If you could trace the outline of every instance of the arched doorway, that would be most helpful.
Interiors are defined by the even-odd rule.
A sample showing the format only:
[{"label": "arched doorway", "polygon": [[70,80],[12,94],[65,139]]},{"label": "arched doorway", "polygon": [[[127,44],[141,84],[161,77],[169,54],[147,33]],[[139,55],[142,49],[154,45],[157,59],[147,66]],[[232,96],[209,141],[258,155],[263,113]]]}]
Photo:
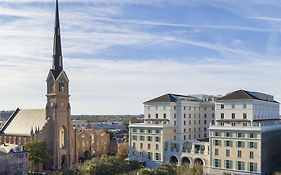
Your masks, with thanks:
[{"label": "arched doorway", "polygon": [[173,164],[178,164],[178,158],[176,156],[172,156],[170,159],[170,163]]},{"label": "arched doorway", "polygon": [[183,157],[181,161],[182,164],[190,164],[191,163],[189,158],[187,157]]},{"label": "arched doorway", "polygon": [[194,164],[198,164],[203,166],[204,165],[204,161],[200,158],[196,158],[194,161]]}]

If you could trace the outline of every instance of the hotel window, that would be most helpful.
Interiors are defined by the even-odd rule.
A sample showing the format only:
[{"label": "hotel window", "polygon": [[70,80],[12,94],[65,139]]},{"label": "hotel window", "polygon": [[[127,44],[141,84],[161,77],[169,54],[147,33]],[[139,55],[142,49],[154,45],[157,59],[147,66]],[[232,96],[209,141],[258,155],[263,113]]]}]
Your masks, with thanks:
[{"label": "hotel window", "polygon": [[184,106],[184,110],[186,110],[186,106]]},{"label": "hotel window", "polygon": [[155,153],[155,159],[157,160],[161,160],[161,156],[160,153]]},{"label": "hotel window", "polygon": [[140,149],[143,149],[143,143],[140,143]]},{"label": "hotel window", "polygon": [[242,151],[240,150],[238,150],[237,155],[238,158],[242,158]]},{"label": "hotel window", "polygon": [[257,143],[255,142],[249,142],[248,145],[249,148],[257,148]]},{"label": "hotel window", "polygon": [[207,118],[207,114],[204,114],[204,118]]},{"label": "hotel window", "polygon": [[152,158],[152,153],[151,152],[147,152],[147,157],[150,161]]},{"label": "hotel window", "polygon": [[147,136],[147,141],[152,141],[152,136]]},{"label": "hotel window", "polygon": [[189,132],[191,132],[191,128],[189,128]]},{"label": "hotel window", "polygon": [[189,125],[191,125],[191,121],[189,121]]},{"label": "hotel window", "polygon": [[236,162],[237,166],[237,170],[244,170],[245,168],[245,162],[238,161]]},{"label": "hotel window", "polygon": [[161,132],[157,129],[156,128],[155,133],[159,133]]},{"label": "hotel window", "polygon": [[215,118],[215,114],[213,112],[212,117],[213,118]]},{"label": "hotel window", "polygon": [[200,120],[198,120],[198,124],[200,125]]},{"label": "hotel window", "polygon": [[184,129],[184,132],[186,132],[186,129]]},{"label": "hotel window", "polygon": [[156,118],[158,118],[158,113],[154,114],[156,115]]},{"label": "hotel window", "polygon": [[217,146],[221,146],[221,141],[219,140],[214,140],[214,145]]},{"label": "hotel window", "polygon": [[235,113],[232,113],[232,119],[235,119]]},{"label": "hotel window", "polygon": [[184,121],[184,125],[186,125],[186,121]]},{"label": "hotel window", "polygon": [[160,142],[161,141],[161,137],[156,136],[155,139],[155,141]]},{"label": "hotel window", "polygon": [[231,132],[227,132],[225,133],[226,137],[232,137],[232,133]]},{"label": "hotel window", "polygon": [[221,108],[222,109],[224,109],[224,105],[222,103]]},{"label": "hotel window", "polygon": [[176,110],[176,106],[174,106],[174,110]]},{"label": "hotel window", "polygon": [[207,107],[204,107],[205,112],[207,109]]},{"label": "hotel window", "polygon": [[257,170],[257,163],[250,162],[251,163],[248,163],[250,173],[251,172],[256,172]]},{"label": "hotel window", "polygon": [[141,141],[145,141],[145,137],[144,136],[140,136],[140,139]]},{"label": "hotel window", "polygon": [[133,132],[137,132],[137,128],[136,130],[134,127]]},{"label": "hotel window", "polygon": [[137,136],[135,135],[132,136],[133,140],[137,140]]},{"label": "hotel window", "polygon": [[232,121],[231,125],[234,126],[237,124],[233,122]]},{"label": "hotel window", "polygon": [[226,157],[230,157],[230,150],[227,149],[226,152]]},{"label": "hotel window", "polygon": [[232,161],[230,160],[225,160],[225,168],[228,169],[232,169]]},{"label": "hotel window", "polygon": [[244,148],[244,142],[240,141],[237,141],[237,147],[240,148]]},{"label": "hotel window", "polygon": [[176,121],[174,121],[174,125],[176,125]]},{"label": "hotel window", "polygon": [[250,159],[254,159],[254,152],[252,151],[250,151],[249,157]]},{"label": "hotel window", "polygon": [[224,113],[221,113],[221,119],[224,119]]},{"label": "hotel window", "polygon": [[135,150],[135,142],[133,142],[133,147]]},{"label": "hotel window", "polygon": [[194,114],[194,118],[196,118],[196,114]]},{"label": "hotel window", "polygon": [[204,120],[204,124],[207,124],[207,120]]},{"label": "hotel window", "polygon": [[163,117],[164,118],[166,118],[166,114],[164,112]]},{"label": "hotel window", "polygon": [[207,136],[207,134],[205,132],[204,135],[205,139]]},{"label": "hotel window", "polygon": [[148,118],[151,118],[151,114],[149,112],[148,114]]},{"label": "hotel window", "polygon": [[218,159],[214,159],[214,166],[217,167],[221,167],[221,160]]},{"label": "hotel window", "polygon": [[206,126],[204,129],[205,133],[207,130]]},{"label": "hotel window", "polygon": [[244,137],[243,136],[243,134],[241,133],[237,133],[237,137],[240,138]]},{"label": "hotel window", "polygon": [[247,126],[247,123],[243,123],[243,126]]},{"label": "hotel window", "polygon": [[191,118],[191,114],[189,114],[189,118]]},{"label": "hotel window", "polygon": [[191,139],[191,135],[189,135],[189,139]]},{"label": "hotel window", "polygon": [[151,149],[151,144],[148,144],[147,147],[147,149]]},{"label": "hotel window", "polygon": [[247,119],[247,113],[243,113],[243,119]]},{"label": "hotel window", "polygon": [[249,136],[250,134],[250,138],[257,138],[257,135],[254,133],[250,133]]},{"label": "hotel window", "polygon": [[186,140],[186,135],[184,135],[184,140]]},{"label": "hotel window", "polygon": [[225,146],[228,147],[232,147],[232,141],[225,141]]},{"label": "hotel window", "polygon": [[212,125],[216,124],[215,123],[215,120],[212,120]]},{"label": "hotel window", "polygon": [[144,129],[140,129],[140,132],[143,133],[144,133]]},{"label": "hotel window", "polygon": [[186,114],[184,114],[184,118],[186,118]]},{"label": "hotel window", "polygon": [[246,109],[247,108],[247,104],[243,104],[243,108]]},{"label": "hotel window", "polygon": [[215,110],[215,107],[212,107],[212,110]]},{"label": "hotel window", "polygon": [[159,144],[156,144],[156,150],[159,150]]},{"label": "hotel window", "polygon": [[152,133],[152,130],[150,129],[147,130],[148,133]]},{"label": "hotel window", "polygon": [[[199,118],[201,118],[201,114],[199,114]],[[200,108],[199,107],[199,109],[200,109]]]},{"label": "hotel window", "polygon": [[220,132],[216,131],[218,132],[215,132],[215,136],[220,136]]},{"label": "hotel window", "polygon": [[194,124],[196,124],[196,120],[194,120]]},{"label": "hotel window", "polygon": [[235,104],[230,105],[232,106],[232,109],[235,109]]},{"label": "hotel window", "polygon": [[176,118],[176,114],[174,114],[174,118]]}]

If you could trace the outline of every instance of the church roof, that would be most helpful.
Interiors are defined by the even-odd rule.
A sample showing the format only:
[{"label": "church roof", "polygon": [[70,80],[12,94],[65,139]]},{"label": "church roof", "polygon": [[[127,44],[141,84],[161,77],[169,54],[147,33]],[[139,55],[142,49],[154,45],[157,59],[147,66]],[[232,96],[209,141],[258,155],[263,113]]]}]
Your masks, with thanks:
[{"label": "church roof", "polygon": [[2,128],[1,133],[3,133],[9,135],[18,135],[29,136],[32,128],[33,128],[33,132],[34,131],[39,128],[40,131],[47,121],[46,118],[46,114],[45,109],[17,109],[11,116],[6,123]]}]

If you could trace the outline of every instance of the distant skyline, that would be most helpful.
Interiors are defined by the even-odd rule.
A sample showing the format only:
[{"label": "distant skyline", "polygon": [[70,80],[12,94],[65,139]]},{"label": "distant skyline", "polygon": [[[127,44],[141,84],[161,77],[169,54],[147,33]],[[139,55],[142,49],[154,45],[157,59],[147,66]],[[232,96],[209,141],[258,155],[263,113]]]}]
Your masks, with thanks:
[{"label": "distant skyline", "polygon": [[[60,9],[62,44],[63,48],[64,68],[70,78],[70,87],[72,114],[138,114],[143,113],[143,102],[150,99],[167,93],[190,94],[202,94],[221,95],[239,89],[243,89],[262,92],[274,95],[276,100],[281,102],[281,1],[243,0],[172,0],[141,0],[60,0]],[[0,110],[12,110],[16,108],[44,108],[46,101],[46,84],[45,80],[52,63],[52,48],[55,4],[55,0],[0,0]]]}]

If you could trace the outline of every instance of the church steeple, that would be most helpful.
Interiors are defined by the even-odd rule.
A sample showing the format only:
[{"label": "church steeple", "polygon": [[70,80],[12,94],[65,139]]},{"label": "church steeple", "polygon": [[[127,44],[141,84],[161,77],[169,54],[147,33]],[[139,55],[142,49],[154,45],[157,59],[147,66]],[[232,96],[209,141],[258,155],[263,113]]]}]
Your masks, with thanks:
[{"label": "church steeple", "polygon": [[53,62],[52,69],[60,73],[63,69],[62,52],[61,40],[60,31],[59,11],[58,1],[59,0],[56,0],[56,9],[55,20],[54,35],[53,52]]}]

